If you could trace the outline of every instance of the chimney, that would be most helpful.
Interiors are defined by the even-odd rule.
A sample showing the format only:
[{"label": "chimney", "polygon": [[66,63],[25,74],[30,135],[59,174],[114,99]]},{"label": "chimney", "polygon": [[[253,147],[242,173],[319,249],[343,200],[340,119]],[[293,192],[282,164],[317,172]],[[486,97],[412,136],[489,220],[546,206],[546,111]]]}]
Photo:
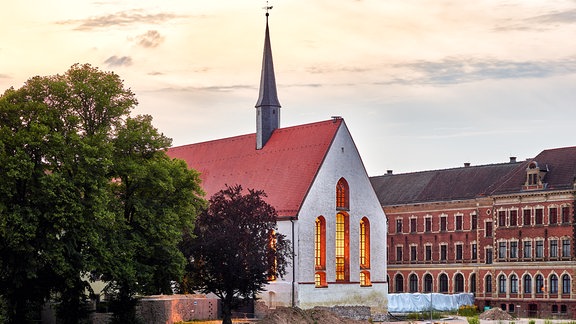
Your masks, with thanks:
[{"label": "chimney", "polygon": [[386,172],[387,175],[392,175],[393,174],[393,170],[387,170],[387,174]]},{"label": "chimney", "polygon": [[470,165],[470,162],[465,162],[464,165],[464,167],[470,167],[471,163]]},{"label": "chimney", "polygon": [[508,159],[510,159],[510,163],[516,163],[516,157],[512,157],[512,156]]}]

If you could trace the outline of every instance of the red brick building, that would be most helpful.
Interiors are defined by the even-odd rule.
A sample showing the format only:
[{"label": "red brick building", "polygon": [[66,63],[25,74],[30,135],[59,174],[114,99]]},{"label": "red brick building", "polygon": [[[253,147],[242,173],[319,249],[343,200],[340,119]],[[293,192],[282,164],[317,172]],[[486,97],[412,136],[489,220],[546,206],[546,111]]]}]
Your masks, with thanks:
[{"label": "red brick building", "polygon": [[576,291],[574,287],[576,272],[576,262],[574,250],[575,231],[574,203],[576,198],[576,147],[544,150],[534,158],[519,162],[512,158],[509,163],[474,166],[467,164],[460,168],[409,173],[397,175],[390,173],[370,179],[388,218],[388,275],[390,293],[409,292],[474,293],[477,307],[499,307],[521,316],[576,318]]}]

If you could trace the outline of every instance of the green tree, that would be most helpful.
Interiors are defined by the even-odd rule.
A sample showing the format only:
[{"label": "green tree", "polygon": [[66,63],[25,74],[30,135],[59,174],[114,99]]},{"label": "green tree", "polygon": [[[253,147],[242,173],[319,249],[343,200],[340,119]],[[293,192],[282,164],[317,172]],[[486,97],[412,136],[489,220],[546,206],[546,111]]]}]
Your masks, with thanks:
[{"label": "green tree", "polygon": [[[82,301],[89,285],[87,279],[102,277],[116,284],[119,292],[128,283],[133,271],[154,269],[138,279],[136,287],[131,287],[132,294],[167,286],[182,270],[182,266],[169,269],[175,262],[165,262],[166,255],[183,264],[175,243],[165,245],[166,253],[140,254],[148,267],[140,269],[138,257],[132,260],[125,256],[141,246],[148,248],[171,242],[175,227],[189,231],[197,210],[203,206],[197,173],[186,169],[182,162],[170,160],[164,152],[171,142],[151,126],[150,116],[129,117],[137,101],[132,91],[124,87],[122,80],[114,73],[101,71],[89,65],[76,64],[63,75],[30,78],[21,89],[9,88],[0,98],[0,191],[0,295],[5,300],[9,323],[26,323],[36,316],[41,305],[50,298],[58,300],[65,311],[59,313],[65,323],[77,323],[81,318]],[[133,214],[138,216],[139,230],[147,235],[127,235],[131,225],[124,212],[128,196],[132,202],[141,199],[141,205],[133,205]],[[147,186],[146,177],[155,185],[148,188],[130,187],[124,183],[138,177],[137,185]],[[170,186],[183,186],[174,190],[181,201],[165,195]],[[125,263],[111,270],[112,260],[123,259]],[[143,195],[154,197],[155,201],[144,201]],[[131,163],[139,163],[139,169],[127,167]]]},{"label": "green tree", "polygon": [[254,298],[272,278],[285,275],[291,251],[289,242],[284,235],[277,233],[276,221],[277,215],[275,209],[264,200],[265,192],[251,189],[244,191],[240,185],[228,186],[210,198],[208,208],[198,216],[193,237],[189,235],[182,245],[183,252],[191,261],[188,266],[186,280],[188,290],[197,290],[207,293],[213,293],[221,299],[223,306],[223,324],[231,323],[232,310],[239,306],[243,300]]}]

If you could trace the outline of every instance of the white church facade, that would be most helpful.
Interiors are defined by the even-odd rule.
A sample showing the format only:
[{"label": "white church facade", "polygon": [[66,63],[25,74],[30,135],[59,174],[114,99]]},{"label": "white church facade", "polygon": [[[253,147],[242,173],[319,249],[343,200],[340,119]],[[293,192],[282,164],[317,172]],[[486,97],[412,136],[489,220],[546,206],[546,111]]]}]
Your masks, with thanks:
[{"label": "white church facade", "polygon": [[277,95],[270,42],[267,14],[263,64],[259,97],[256,105],[257,125],[256,133],[170,148],[168,153],[171,157],[185,160],[189,167],[199,171],[207,198],[228,185],[240,184],[245,188],[263,190],[268,196],[267,200],[278,212],[278,230],[292,241],[293,253],[287,275],[271,282],[259,297],[268,307],[291,306],[310,308],[317,306],[370,306],[378,312],[384,312],[387,304],[386,257],[386,218],[372,186],[356,146],[344,120],[338,116],[319,122],[282,128],[280,124],[280,106]]}]

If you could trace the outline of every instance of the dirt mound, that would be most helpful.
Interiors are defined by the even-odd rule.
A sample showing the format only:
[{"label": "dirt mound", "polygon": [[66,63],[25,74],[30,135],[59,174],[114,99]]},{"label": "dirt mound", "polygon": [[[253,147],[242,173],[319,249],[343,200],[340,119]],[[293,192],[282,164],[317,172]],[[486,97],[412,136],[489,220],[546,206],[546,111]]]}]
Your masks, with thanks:
[{"label": "dirt mound", "polygon": [[364,321],[359,321],[340,317],[328,310],[316,308],[307,310],[303,310],[299,308],[278,308],[272,311],[257,323],[262,324],[330,324],[337,323],[350,324],[367,323]]},{"label": "dirt mound", "polygon": [[479,315],[479,319],[486,320],[513,320],[513,317],[508,313],[500,308],[492,308],[484,312]]}]

